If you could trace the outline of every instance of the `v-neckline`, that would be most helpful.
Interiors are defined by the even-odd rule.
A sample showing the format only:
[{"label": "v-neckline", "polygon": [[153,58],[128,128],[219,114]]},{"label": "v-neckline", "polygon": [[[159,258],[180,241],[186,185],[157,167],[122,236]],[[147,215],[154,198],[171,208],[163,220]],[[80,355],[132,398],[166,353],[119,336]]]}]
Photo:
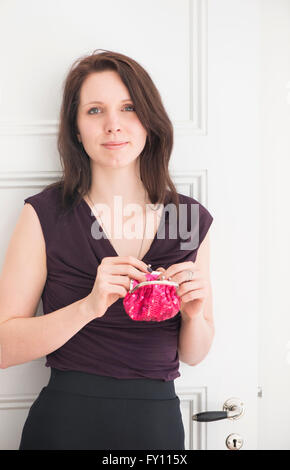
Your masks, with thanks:
[{"label": "v-neckline", "polygon": [[[114,256],[120,256],[116,251],[111,242],[109,238],[107,238],[106,234],[99,222],[88,203],[86,202],[84,198],[82,198],[81,201],[85,206],[90,213],[90,214],[94,219],[97,223],[101,231],[105,233],[105,237],[100,238],[106,241],[109,248],[112,252]],[[149,248],[143,257],[140,261],[144,261],[144,259],[148,257],[156,243],[158,239],[157,240],[157,235],[159,231],[160,228],[161,230],[161,225],[164,219],[164,226],[166,223],[166,216],[163,220],[165,209],[166,204],[164,204],[160,222],[157,230],[151,244]]]}]

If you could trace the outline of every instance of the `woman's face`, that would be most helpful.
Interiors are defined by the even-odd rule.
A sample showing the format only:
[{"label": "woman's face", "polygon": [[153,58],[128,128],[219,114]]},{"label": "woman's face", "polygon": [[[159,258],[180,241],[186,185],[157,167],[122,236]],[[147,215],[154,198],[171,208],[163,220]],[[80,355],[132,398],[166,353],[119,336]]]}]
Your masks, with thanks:
[{"label": "woman's face", "polygon": [[[125,166],[136,160],[145,146],[147,134],[134,109],[134,104],[126,87],[116,72],[111,71],[96,72],[88,76],[83,83],[80,92],[80,101],[77,114],[78,140],[82,142],[86,152],[96,164],[114,167]],[[120,148],[109,149],[102,145],[110,141],[117,141],[128,142],[128,144]]]}]

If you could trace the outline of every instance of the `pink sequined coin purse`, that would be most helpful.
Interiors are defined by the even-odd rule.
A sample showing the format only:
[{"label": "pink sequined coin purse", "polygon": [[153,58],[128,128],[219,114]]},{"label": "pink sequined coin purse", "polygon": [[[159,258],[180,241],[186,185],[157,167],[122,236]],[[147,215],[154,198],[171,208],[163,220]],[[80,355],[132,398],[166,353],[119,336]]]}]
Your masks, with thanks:
[{"label": "pink sequined coin purse", "polygon": [[146,274],[146,281],[139,283],[134,278],[130,282],[130,289],[122,301],[126,312],[133,320],[140,321],[155,321],[159,322],[171,318],[177,314],[180,309],[180,299],[176,292],[176,288],[179,286],[176,282],[165,280],[158,280],[158,278],[162,272],[158,271],[153,271],[150,273]]}]

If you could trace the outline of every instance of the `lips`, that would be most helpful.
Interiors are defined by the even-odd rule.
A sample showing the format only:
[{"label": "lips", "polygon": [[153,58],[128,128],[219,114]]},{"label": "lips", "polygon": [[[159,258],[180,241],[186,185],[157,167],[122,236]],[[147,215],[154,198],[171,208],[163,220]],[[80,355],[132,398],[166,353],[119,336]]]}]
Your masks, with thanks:
[{"label": "lips", "polygon": [[128,142],[126,141],[109,141],[107,142],[106,142],[102,145],[117,145],[122,144]]},{"label": "lips", "polygon": [[124,147],[129,143],[127,142],[112,143],[114,142],[111,143],[103,144],[104,147],[110,149],[115,149]]}]

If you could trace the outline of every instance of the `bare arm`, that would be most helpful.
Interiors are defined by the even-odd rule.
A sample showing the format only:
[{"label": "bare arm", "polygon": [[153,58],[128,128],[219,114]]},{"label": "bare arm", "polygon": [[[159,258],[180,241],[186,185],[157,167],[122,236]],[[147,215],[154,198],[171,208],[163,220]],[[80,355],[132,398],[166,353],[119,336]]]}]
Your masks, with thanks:
[{"label": "bare arm", "polygon": [[191,366],[197,365],[199,363],[206,357],[211,347],[215,333],[213,324],[207,319],[203,313],[200,314],[196,317],[191,319],[187,317],[185,312],[181,312],[182,320],[179,336],[179,346],[178,350],[179,354],[179,359],[183,362]]},{"label": "bare arm", "polygon": [[0,367],[4,368],[23,363],[44,356],[60,347],[96,316],[88,313],[91,309],[87,308],[87,297],[46,315],[34,317],[47,278],[45,239],[37,214],[31,204],[25,204],[9,244],[0,277]]},{"label": "bare arm", "polygon": [[0,325],[0,349],[1,356],[0,360],[2,369],[30,361],[48,354],[59,348],[65,343],[89,322],[93,320],[92,315],[87,314],[86,297],[63,308],[42,316],[27,318],[13,318],[6,321]]},{"label": "bare arm", "polygon": [[211,347],[215,332],[213,313],[213,308],[212,289],[210,279],[210,253],[209,232],[199,247],[196,260],[196,265],[203,271],[204,275],[208,280],[210,286],[209,293],[202,311],[195,318],[189,318],[185,312],[181,312],[182,321],[179,336],[179,343],[178,347],[179,357],[181,361],[189,365],[193,366],[201,362],[207,355]]}]

